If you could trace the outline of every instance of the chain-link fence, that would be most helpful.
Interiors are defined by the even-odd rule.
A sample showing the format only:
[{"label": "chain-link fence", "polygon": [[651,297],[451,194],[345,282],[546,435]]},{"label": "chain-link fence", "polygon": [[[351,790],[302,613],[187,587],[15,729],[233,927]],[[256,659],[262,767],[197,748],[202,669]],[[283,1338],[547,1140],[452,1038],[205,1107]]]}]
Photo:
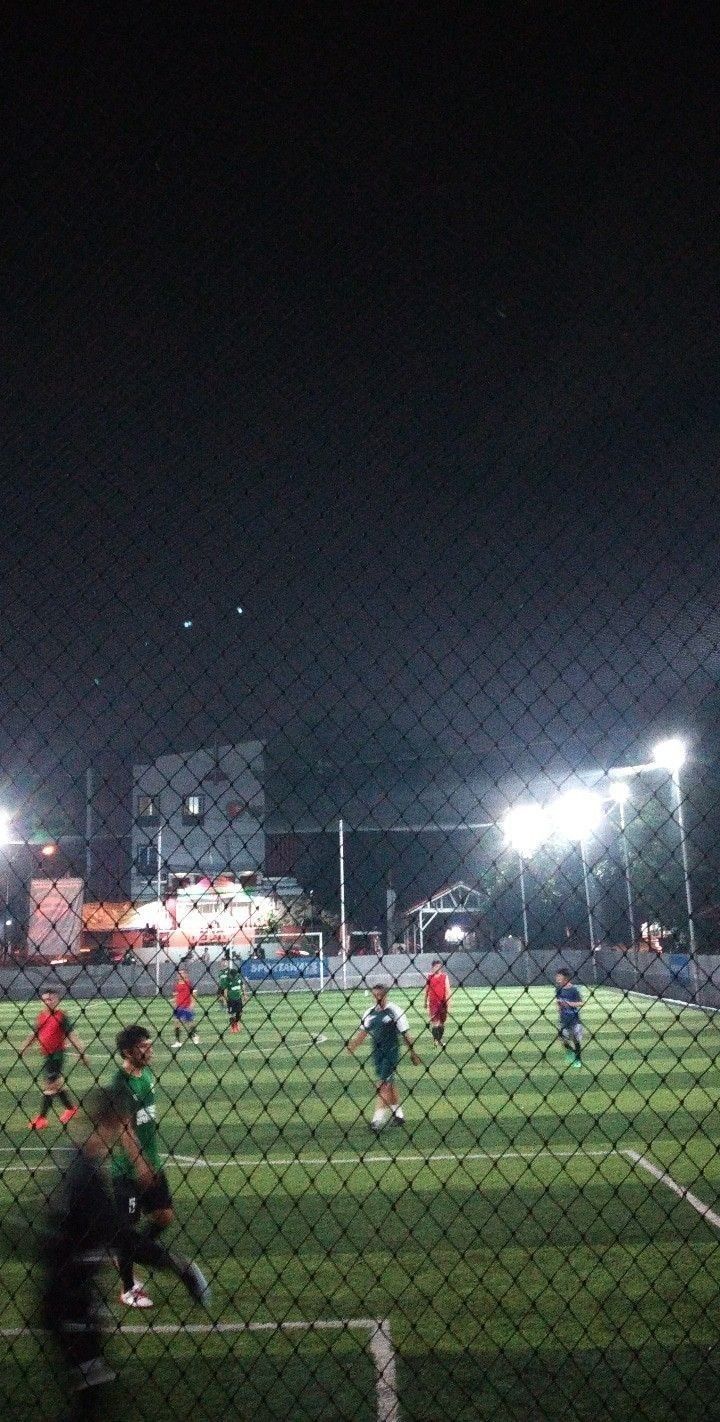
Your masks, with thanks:
[{"label": "chain-link fence", "polygon": [[17,14],[5,98],[3,463],[0,775],[0,1130],[2,1413],[20,1422],[111,1418],[331,1422],[713,1418],[718,1394],[720,913],[716,435],[716,101],[699,42],[672,32],[672,6],[628,25],[619,45],[521,5],[474,32],[461,16],[358,17],[209,20],[186,33],[174,8],[124,5],[37,36],[31,14]]}]

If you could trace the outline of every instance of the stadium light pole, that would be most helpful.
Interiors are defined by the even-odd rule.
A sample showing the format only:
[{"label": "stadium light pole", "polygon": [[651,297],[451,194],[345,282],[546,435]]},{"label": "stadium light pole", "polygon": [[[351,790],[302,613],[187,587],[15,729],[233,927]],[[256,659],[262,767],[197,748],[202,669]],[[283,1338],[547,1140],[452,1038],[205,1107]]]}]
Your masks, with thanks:
[{"label": "stadium light pole", "polygon": [[341,816],[338,821],[338,848],[339,870],[340,922],[340,940],[342,963],[343,991],[347,991],[347,959],[348,955],[346,907],[345,852],[345,827],[344,820]]},{"label": "stadium light pole", "polygon": [[543,840],[547,837],[548,827],[547,814],[541,805],[526,804],[516,806],[506,814],[502,826],[506,842],[519,858],[523,930],[523,943],[525,951],[526,986],[530,985],[529,940],[529,919],[525,873],[525,864],[536,852]]},{"label": "stadium light pole", "polygon": [[627,782],[619,781],[612,784],[610,794],[613,801],[618,806],[624,870],[628,916],[630,932],[630,948],[633,948],[636,941],[636,927],[628,842],[626,830],[626,818],[625,807],[630,796],[630,788]]},{"label": "stadium light pole", "polygon": [[568,791],[548,808],[556,831],[561,837],[578,844],[581,857],[590,946],[592,954],[594,981],[597,985],[597,967],[596,960],[597,938],[590,886],[587,847],[588,840],[599,825],[603,811],[601,798],[590,790],[578,789]]},{"label": "stadium light pole", "polygon": [[671,737],[656,744],[652,752],[654,766],[669,772],[673,794],[673,814],[679,830],[687,916],[689,946],[696,991],[697,987],[696,937],[687,840],[680,772],[687,759],[687,748],[685,742],[678,737]]}]

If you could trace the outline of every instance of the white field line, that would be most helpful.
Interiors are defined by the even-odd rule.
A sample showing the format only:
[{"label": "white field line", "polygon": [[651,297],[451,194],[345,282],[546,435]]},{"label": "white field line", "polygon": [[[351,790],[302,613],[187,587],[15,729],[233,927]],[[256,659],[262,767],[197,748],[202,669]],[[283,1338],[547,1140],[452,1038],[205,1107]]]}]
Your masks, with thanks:
[{"label": "white field line", "polygon": [[[109,1331],[132,1335],[201,1335],[284,1332],[361,1331],[368,1334],[368,1347],[374,1363],[377,1401],[376,1412],[377,1422],[401,1422],[397,1389],[396,1358],[389,1319],[354,1319],[247,1323],[224,1322],[201,1324],[122,1325]],[[30,1327],[0,1328],[0,1337],[9,1340],[40,1334],[42,1330]]]},{"label": "white field line", "polygon": [[720,1216],[691,1191],[677,1182],[664,1170],[646,1157],[631,1149],[626,1148],[621,1152],[630,1159],[639,1169],[643,1170],[692,1207],[705,1221],[716,1229],[720,1230]]},{"label": "white field line", "polygon": [[[450,1152],[435,1152],[428,1155],[406,1152],[395,1155],[383,1153],[335,1157],[302,1157],[272,1158],[230,1157],[219,1159],[179,1155],[166,1157],[166,1164],[183,1169],[199,1169],[220,1170],[233,1167],[250,1171],[263,1168],[288,1170],[293,1167],[355,1167],[367,1164],[408,1164],[431,1165],[437,1163],[458,1164],[488,1162],[499,1164],[506,1160],[519,1160],[529,1162],[543,1158],[563,1160],[594,1158],[606,1158],[624,1153],[619,1147],[592,1148],[586,1149],[579,1145],[575,1148],[544,1148],[529,1151],[483,1152],[454,1153]],[[15,1160],[9,1165],[0,1164],[0,1174],[22,1171],[29,1173],[54,1170],[58,1167],[50,1162],[38,1163]],[[17,1151],[10,1147],[0,1147],[0,1153],[11,1154],[40,1153],[41,1147],[19,1147]],[[70,1152],[70,1147],[59,1147],[58,1153],[62,1150]]]},{"label": "white field line", "polygon": [[[667,1004],[709,1013],[720,1013],[720,1007],[705,1006],[701,1003],[691,1002],[685,1000],[660,997],[655,994],[643,992],[642,990],[626,990],[627,996],[638,997],[658,1005]],[[616,990],[622,992],[621,988]]]},{"label": "white field line", "polygon": [[203,1157],[181,1156],[169,1156],[166,1162],[184,1168],[219,1169],[234,1167],[251,1170],[261,1167],[286,1169],[297,1166],[328,1167],[403,1163],[431,1165],[435,1163],[500,1162],[507,1160],[525,1160],[529,1162],[542,1157],[564,1159],[592,1157],[600,1158],[620,1154],[618,1148],[613,1147],[584,1149],[579,1146],[573,1149],[543,1149],[531,1151],[481,1152],[456,1153],[452,1152],[435,1152],[428,1155],[407,1152],[394,1155],[384,1153],[337,1157],[243,1158],[208,1159]]}]

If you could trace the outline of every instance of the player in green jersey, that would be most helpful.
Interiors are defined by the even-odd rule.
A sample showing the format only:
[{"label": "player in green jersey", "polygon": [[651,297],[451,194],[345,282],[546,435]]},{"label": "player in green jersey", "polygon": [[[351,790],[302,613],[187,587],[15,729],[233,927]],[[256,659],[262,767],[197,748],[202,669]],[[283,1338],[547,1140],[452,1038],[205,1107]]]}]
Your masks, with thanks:
[{"label": "player in green jersey", "polygon": [[374,1067],[377,1081],[377,1100],[371,1126],[378,1133],[390,1118],[394,1126],[401,1126],[405,1120],[395,1084],[395,1075],[400,1057],[401,1041],[408,1048],[413,1065],[420,1066],[420,1059],[415,1051],[407,1019],[402,1009],[389,1001],[389,984],[382,982],[372,986],[375,1003],[363,1016],[360,1030],[347,1045],[351,1055],[369,1037],[372,1041]]},{"label": "player in green jersey", "polygon": [[[116,1044],[122,1063],[111,1084],[112,1091],[122,1093],[127,1105],[130,1126],[111,1157],[111,1172],[117,1206],[121,1216],[131,1227],[135,1227],[142,1213],[150,1217],[145,1232],[151,1239],[156,1239],[174,1218],[173,1202],[161,1159],[156,1121],[155,1082],[149,1065],[154,1050],[151,1035],[143,1025],[134,1025],[122,1029],[117,1035]],[[134,1260],[129,1247],[118,1250],[118,1265],[122,1281],[121,1300],[128,1307],[147,1308],[152,1306],[152,1301],[142,1285],[134,1278]]]},{"label": "player in green jersey", "polygon": [[232,959],[228,956],[223,961],[223,967],[218,980],[218,996],[224,1003],[228,1012],[230,1023],[230,1032],[237,1033],[241,1028],[241,1016],[244,1004],[247,1000],[247,988],[242,976],[241,970],[233,964]]}]

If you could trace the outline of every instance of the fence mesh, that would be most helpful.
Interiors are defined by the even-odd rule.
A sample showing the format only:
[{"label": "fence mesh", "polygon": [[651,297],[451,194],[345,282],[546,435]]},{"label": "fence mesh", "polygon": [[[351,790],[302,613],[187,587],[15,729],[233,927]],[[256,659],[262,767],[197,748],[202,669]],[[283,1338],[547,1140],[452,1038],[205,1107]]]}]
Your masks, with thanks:
[{"label": "fence mesh", "polygon": [[124,5],[36,35],[32,14],[16,15],[4,98],[4,324],[0,787],[0,1240],[3,1415],[41,1422],[51,1417],[341,1422],[436,1422],[447,1419],[708,1419],[718,1388],[720,1032],[717,504],[713,494],[717,195],[712,92],[700,39],[675,30],[672,5],[613,39],[523,5],[471,25],[450,6],[391,22],[343,13],[226,23],[212,7],[186,31],[174,7]]}]

